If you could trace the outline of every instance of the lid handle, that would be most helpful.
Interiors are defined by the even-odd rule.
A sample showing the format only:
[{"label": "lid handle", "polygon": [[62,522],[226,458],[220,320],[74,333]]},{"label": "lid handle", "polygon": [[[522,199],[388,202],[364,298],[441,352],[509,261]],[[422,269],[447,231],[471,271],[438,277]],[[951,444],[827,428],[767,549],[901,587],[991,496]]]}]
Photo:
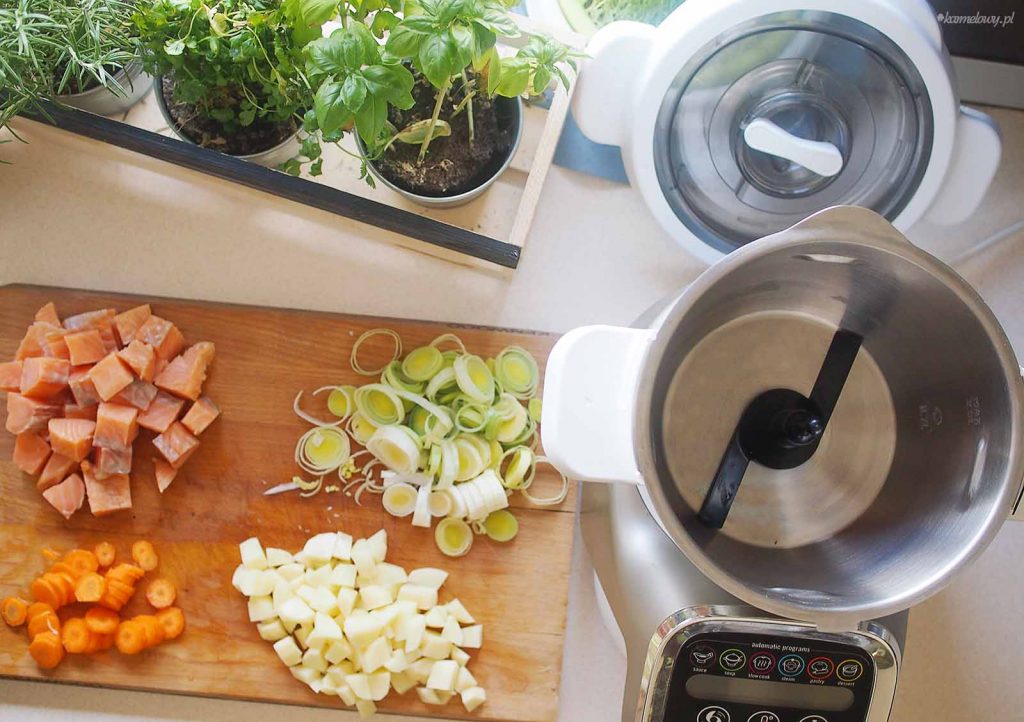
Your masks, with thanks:
[{"label": "lid handle", "polygon": [[831,177],[836,175],[843,169],[843,157],[839,149],[832,143],[801,138],[785,130],[773,122],[763,118],[757,118],[749,123],[744,129],[743,134],[744,141],[750,148],[791,161],[822,177]]}]

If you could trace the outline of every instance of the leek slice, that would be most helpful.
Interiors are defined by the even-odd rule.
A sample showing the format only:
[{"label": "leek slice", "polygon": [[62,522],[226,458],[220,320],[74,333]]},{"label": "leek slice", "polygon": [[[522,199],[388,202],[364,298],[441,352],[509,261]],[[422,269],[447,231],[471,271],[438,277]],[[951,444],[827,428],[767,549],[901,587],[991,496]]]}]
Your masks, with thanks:
[{"label": "leek slice", "polygon": [[463,435],[456,438],[454,442],[457,450],[458,460],[458,470],[455,477],[455,482],[466,481],[477,477],[487,466],[486,460],[482,457],[479,446],[473,440],[473,436]]},{"label": "leek slice", "polygon": [[466,348],[460,337],[452,333],[445,333],[435,338],[430,344],[432,346],[439,347],[446,343],[453,343],[458,349],[459,353],[466,353]]},{"label": "leek slice", "polygon": [[302,435],[297,443],[294,457],[297,464],[304,470],[312,474],[324,474],[336,470],[349,459],[351,452],[349,437],[341,431],[333,427],[315,427]]},{"label": "leek slice", "polygon": [[443,491],[435,491],[429,494],[428,505],[430,512],[433,517],[444,517],[450,515],[453,509],[453,502],[451,496]]},{"label": "leek slice", "polygon": [[357,411],[350,416],[346,425],[346,429],[355,441],[364,446],[379,426],[368,420],[361,412]]},{"label": "leek slice", "polygon": [[490,415],[488,407],[484,404],[480,403],[468,403],[461,406],[455,414],[454,419],[455,426],[462,432],[471,433],[480,432],[484,430],[489,420]]},{"label": "leek slice", "polygon": [[502,543],[510,541],[517,535],[519,526],[518,522],[515,516],[507,510],[502,509],[489,514],[483,523],[484,531],[487,536],[494,541]]},{"label": "leek slice", "polygon": [[439,549],[446,555],[450,557],[460,557],[465,555],[471,548],[473,541],[473,534],[468,524],[461,519],[454,517],[447,517],[439,522],[435,530],[435,541]]},{"label": "leek slice", "polygon": [[399,360],[394,360],[387,365],[381,376],[381,383],[385,384],[397,390],[409,391],[413,393],[419,394],[424,391],[426,386],[425,382],[418,382],[406,376],[402,369],[402,364]]},{"label": "leek slice", "polygon": [[539,382],[539,371],[537,363],[532,354],[519,346],[509,346],[501,351],[494,359],[494,374],[504,390],[518,399],[524,400],[533,396],[536,392]]},{"label": "leek slice", "polygon": [[[313,416],[302,410],[300,406],[300,402],[303,392],[301,389],[297,394],[293,402],[293,410],[295,414],[312,425],[320,427],[334,427],[340,425],[343,421],[343,419],[332,421],[324,421]],[[323,387],[322,389],[318,389],[313,395],[325,389],[330,387]]]},{"label": "leek slice", "polygon": [[415,349],[409,353],[401,363],[401,369],[406,377],[417,382],[428,382],[444,367],[444,356],[436,346],[430,345]]},{"label": "leek slice", "polygon": [[496,470],[499,479],[505,488],[513,490],[528,488],[534,477],[536,468],[534,452],[527,446],[515,446],[507,450],[502,454]]},{"label": "leek slice", "polygon": [[421,449],[414,432],[406,427],[395,425],[380,426],[366,444],[366,448],[389,469],[402,473],[415,473],[419,467],[419,459]]},{"label": "leek slice", "polygon": [[459,450],[455,442],[451,440],[444,440],[439,444],[441,451],[441,458],[439,466],[438,477],[436,488],[440,490],[451,487],[459,474],[460,466],[460,461]]},{"label": "leek slice", "polygon": [[436,402],[442,393],[446,393],[458,388],[453,367],[447,367],[438,372],[428,383],[425,392],[426,398]]},{"label": "leek slice", "polygon": [[358,411],[362,416],[378,427],[400,423],[404,420],[406,413],[398,390],[387,385],[378,383],[365,385],[357,389],[354,395],[355,404]]},{"label": "leek slice", "polygon": [[[343,420],[348,418],[355,410],[354,399],[355,387],[351,385],[324,387],[331,389],[327,402],[328,410],[333,414]],[[318,389],[314,394],[318,393],[322,389]]]},{"label": "leek slice", "polygon": [[383,492],[382,505],[389,514],[396,517],[405,517],[410,515],[414,512],[417,496],[417,489],[408,483],[399,482],[387,486]]},{"label": "leek slice", "polygon": [[416,498],[415,507],[413,514],[412,525],[426,528],[430,528],[431,516],[429,506],[429,497],[431,493],[429,486],[425,485],[418,489]]},{"label": "leek slice", "polygon": [[431,416],[429,412],[422,407],[416,406],[408,413],[406,420],[406,424],[421,437],[426,436],[428,429],[427,425]]},{"label": "leek slice", "polygon": [[[402,344],[400,336],[393,330],[385,328],[375,328],[365,332],[358,337],[351,350],[350,357],[350,365],[357,373],[367,376],[374,376],[382,372],[388,365],[392,361],[401,357],[402,351]],[[361,366],[358,359],[358,351],[360,346],[369,339],[378,335],[382,335],[390,337],[394,343],[394,352],[391,358],[380,367],[375,369],[368,369]]]},{"label": "leek slice", "polygon": [[531,398],[528,403],[528,411],[531,418],[537,423],[541,423],[542,413],[542,402],[540,398]]},{"label": "leek slice", "polygon": [[457,385],[469,398],[479,402],[492,402],[495,394],[495,382],[494,377],[484,361],[478,356],[465,354],[455,359],[453,369]]},{"label": "leek slice", "polygon": [[561,486],[558,493],[550,497],[534,497],[525,487],[519,491],[528,501],[537,506],[550,506],[562,503],[566,498],[568,493],[569,485],[567,477],[560,471],[545,457],[538,456],[536,459],[536,464],[545,463],[553,467],[561,479]]}]

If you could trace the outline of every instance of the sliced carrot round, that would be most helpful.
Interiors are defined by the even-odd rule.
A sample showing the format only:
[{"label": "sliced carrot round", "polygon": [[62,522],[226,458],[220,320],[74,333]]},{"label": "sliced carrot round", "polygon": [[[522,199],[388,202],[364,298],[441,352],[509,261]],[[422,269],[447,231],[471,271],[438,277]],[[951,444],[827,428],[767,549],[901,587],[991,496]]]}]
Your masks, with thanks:
[{"label": "sliced carrot round", "polygon": [[48,612],[52,613],[56,610],[49,604],[41,602],[35,602],[29,606],[27,612],[27,621],[30,621],[40,614]]},{"label": "sliced carrot round", "polygon": [[121,563],[111,568],[107,573],[107,577],[119,580],[131,586],[145,575],[145,570],[135,564]]},{"label": "sliced carrot round", "polygon": [[62,572],[57,573],[47,573],[43,575],[57,591],[59,596],[59,606],[63,606],[74,602],[74,579],[69,574]]},{"label": "sliced carrot round", "polygon": [[75,598],[81,602],[96,602],[101,599],[106,589],[106,581],[104,577],[95,572],[90,572],[81,576],[76,583],[75,588]]},{"label": "sliced carrot round", "polygon": [[158,578],[149,584],[146,591],[146,598],[153,607],[157,609],[164,609],[171,606],[174,602],[176,598],[176,589],[173,583],[165,578]]},{"label": "sliced carrot round", "polygon": [[40,668],[51,669],[59,665],[64,657],[64,648],[58,635],[47,632],[33,636],[32,641],[29,646],[29,652]]},{"label": "sliced carrot round", "polygon": [[182,610],[176,607],[169,607],[158,612],[156,616],[163,628],[166,639],[175,639],[184,631],[185,625],[185,619]]},{"label": "sliced carrot round", "polygon": [[62,642],[65,649],[68,653],[78,654],[86,652],[89,647],[93,634],[89,629],[84,619],[75,617],[66,620],[62,627],[61,634]]},{"label": "sliced carrot round", "polygon": [[136,654],[142,651],[145,647],[145,634],[143,626],[133,620],[128,620],[120,623],[115,634],[115,644],[120,652],[124,654]]},{"label": "sliced carrot round", "polygon": [[4,599],[0,610],[0,614],[9,626],[19,626],[26,621],[28,610],[28,603],[21,598],[12,596]]},{"label": "sliced carrot round", "polygon": [[30,592],[33,599],[48,605],[52,609],[56,609],[62,606],[62,595],[53,585],[49,580],[43,577],[39,577],[32,582],[30,586]]},{"label": "sliced carrot round", "polygon": [[91,636],[89,645],[85,653],[90,654],[109,649],[114,645],[114,633],[102,634],[93,632]]},{"label": "sliced carrot round", "polygon": [[52,565],[48,571],[55,574],[60,573],[64,573],[73,578],[77,578],[80,574],[76,569],[65,562],[58,561]]},{"label": "sliced carrot round", "polygon": [[158,558],[152,543],[146,540],[141,540],[136,542],[132,545],[131,554],[133,559],[144,571],[151,571],[157,568],[158,562]]},{"label": "sliced carrot round", "polygon": [[28,624],[28,633],[30,637],[34,637],[39,634],[49,633],[60,634],[61,628],[59,617],[53,612],[45,612],[34,617]]},{"label": "sliced carrot round", "polygon": [[94,549],[94,553],[100,566],[103,567],[108,567],[112,565],[116,556],[116,551],[113,545],[109,542],[104,541],[97,544]]},{"label": "sliced carrot round", "polygon": [[63,561],[71,567],[78,571],[78,575],[96,571],[99,567],[99,563],[95,554],[89,550],[79,549],[74,549],[66,554]]},{"label": "sliced carrot round", "polygon": [[111,634],[116,632],[120,619],[116,612],[100,606],[90,608],[85,614],[84,619],[86,624],[90,630],[98,634]]},{"label": "sliced carrot round", "polygon": [[166,636],[161,623],[157,617],[153,615],[138,615],[133,620],[142,625],[145,636],[146,644],[146,649],[155,646],[163,642]]}]

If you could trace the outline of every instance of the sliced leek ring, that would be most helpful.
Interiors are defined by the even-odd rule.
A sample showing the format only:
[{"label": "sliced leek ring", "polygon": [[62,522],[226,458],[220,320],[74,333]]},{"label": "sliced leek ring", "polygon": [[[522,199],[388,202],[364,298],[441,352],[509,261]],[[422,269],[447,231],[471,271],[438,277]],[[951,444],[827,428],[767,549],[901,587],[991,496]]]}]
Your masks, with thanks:
[{"label": "sliced leek ring", "polygon": [[427,410],[419,406],[415,406],[409,413],[406,418],[406,425],[423,438],[427,433],[427,425],[431,415]]},{"label": "sliced leek ring", "polygon": [[418,382],[406,376],[402,369],[402,362],[395,360],[388,364],[381,375],[380,382],[397,390],[408,391],[412,393],[421,394],[425,390],[426,386],[425,382]]},{"label": "sliced leek ring", "polygon": [[454,417],[454,421],[456,428],[463,432],[470,433],[475,433],[483,431],[487,425],[490,415],[488,407],[482,403],[471,403],[460,406]]},{"label": "sliced leek ring", "polygon": [[438,473],[437,489],[442,490],[451,487],[459,474],[460,465],[459,450],[454,440],[444,440],[439,444],[441,451],[441,458]]},{"label": "sliced leek ring", "polygon": [[519,346],[509,346],[501,351],[494,359],[494,375],[504,390],[518,399],[523,400],[530,398],[536,393],[539,382],[539,371],[537,363],[532,354]]},{"label": "sliced leek ring", "polygon": [[504,488],[514,490],[528,488],[534,477],[536,468],[534,452],[528,447],[520,445],[509,448],[501,455],[496,472]]},{"label": "sliced leek ring", "polygon": [[453,509],[453,504],[452,497],[444,491],[434,491],[430,493],[428,500],[428,506],[432,517],[444,517],[450,515]]},{"label": "sliced leek ring", "polygon": [[356,411],[347,419],[346,429],[355,441],[364,446],[376,430],[378,426],[369,420],[360,412]]},{"label": "sliced leek ring", "polygon": [[[369,376],[375,376],[383,371],[391,361],[401,357],[402,353],[402,345],[401,338],[395,331],[385,328],[375,328],[365,332],[358,337],[351,350],[350,357],[350,365],[358,374]],[[358,358],[358,351],[361,345],[368,340],[376,335],[382,335],[390,337],[394,343],[394,351],[392,357],[380,367],[375,369],[369,369],[360,365]]]},{"label": "sliced leek ring", "polygon": [[406,414],[399,391],[387,385],[378,383],[364,385],[356,390],[354,397],[356,408],[361,415],[378,427],[402,423]]},{"label": "sliced leek ring", "polygon": [[417,496],[417,489],[409,483],[397,482],[386,487],[382,496],[382,505],[389,514],[396,517],[405,517],[413,514],[415,508]]},{"label": "sliced leek ring", "polygon": [[410,474],[416,472],[419,466],[421,448],[414,432],[406,427],[398,425],[386,425],[378,428],[366,444],[366,448],[389,469],[402,473]]},{"label": "sliced leek ring", "polygon": [[443,394],[458,388],[453,367],[446,367],[437,373],[428,383],[424,393],[427,398],[433,401],[438,401],[438,397]]},{"label": "sliced leek ring", "polygon": [[354,395],[357,387],[350,385],[338,386],[324,387],[315,391],[314,395],[325,389],[331,390],[327,400],[327,406],[329,411],[336,416],[343,420],[348,418],[355,410]]},{"label": "sliced leek ring", "polygon": [[490,403],[493,401],[495,392],[495,382],[494,377],[484,361],[478,356],[465,354],[455,359],[453,366],[456,382],[460,390],[474,401]]},{"label": "sliced leek ring", "polygon": [[519,527],[518,521],[514,515],[506,509],[502,509],[489,514],[483,523],[484,533],[492,540],[500,543],[504,543],[512,540],[517,535]]},{"label": "sliced leek ring", "polygon": [[528,489],[521,489],[520,492],[526,499],[536,506],[551,506],[560,504],[566,499],[569,488],[569,482],[566,476],[553,465],[546,457],[539,456],[535,459],[537,464],[545,463],[552,466],[559,475],[561,482],[561,486],[558,493],[550,497],[538,497],[531,495]]},{"label": "sliced leek ring", "polygon": [[471,548],[473,541],[473,533],[470,527],[464,520],[454,517],[447,517],[440,521],[435,529],[435,541],[439,549],[446,555],[450,557],[460,557],[465,555]]},{"label": "sliced leek ring", "polygon": [[351,448],[349,438],[346,434],[334,427],[314,427],[302,435],[297,443],[294,456],[296,463],[304,470],[312,474],[326,474],[338,468],[351,457]]},{"label": "sliced leek ring", "polygon": [[406,377],[417,382],[428,382],[444,367],[444,357],[441,351],[433,345],[416,348],[410,352],[401,363],[401,369]]},{"label": "sliced leek ring", "polygon": [[439,347],[446,343],[453,343],[457,348],[459,353],[466,353],[466,348],[460,337],[452,333],[445,333],[435,338],[430,344],[432,346]]}]

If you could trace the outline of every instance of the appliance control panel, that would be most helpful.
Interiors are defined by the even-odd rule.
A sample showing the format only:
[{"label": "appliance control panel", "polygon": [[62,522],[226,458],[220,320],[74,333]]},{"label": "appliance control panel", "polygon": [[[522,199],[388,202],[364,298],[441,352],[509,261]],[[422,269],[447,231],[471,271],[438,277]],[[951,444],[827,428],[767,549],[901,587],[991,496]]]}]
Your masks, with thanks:
[{"label": "appliance control panel", "polygon": [[865,650],[857,646],[791,636],[717,631],[690,636],[679,649],[672,663],[663,716],[664,722],[866,722],[876,672],[872,660]]}]

